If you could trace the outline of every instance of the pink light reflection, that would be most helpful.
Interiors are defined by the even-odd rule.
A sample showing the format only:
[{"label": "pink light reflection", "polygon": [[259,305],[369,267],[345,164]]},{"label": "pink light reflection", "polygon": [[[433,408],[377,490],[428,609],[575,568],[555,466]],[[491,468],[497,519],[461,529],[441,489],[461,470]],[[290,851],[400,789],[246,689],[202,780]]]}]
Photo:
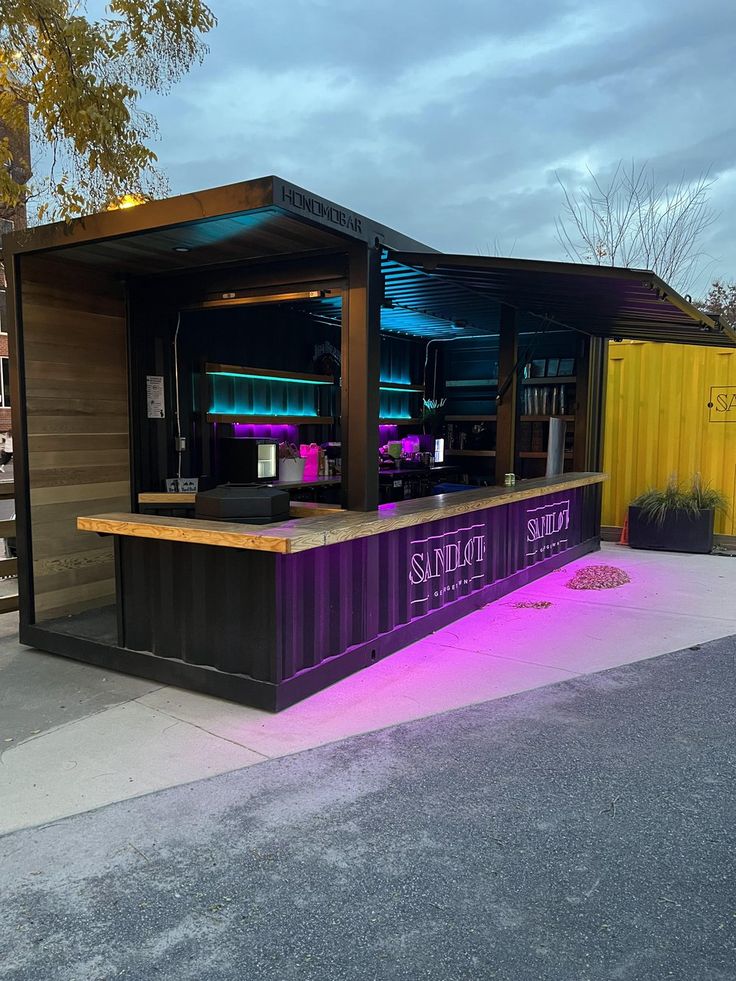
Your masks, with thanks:
[{"label": "pink light reflection", "polygon": [[236,437],[245,438],[267,438],[276,439],[282,442],[298,443],[298,427],[293,425],[285,424],[256,424],[234,423],[233,430]]}]

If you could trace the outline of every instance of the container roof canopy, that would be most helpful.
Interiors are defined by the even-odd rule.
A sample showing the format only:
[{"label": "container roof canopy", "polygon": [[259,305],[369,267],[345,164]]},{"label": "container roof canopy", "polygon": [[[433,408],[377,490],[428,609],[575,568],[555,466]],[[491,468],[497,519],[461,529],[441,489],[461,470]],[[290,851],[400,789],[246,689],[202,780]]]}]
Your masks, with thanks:
[{"label": "container roof canopy", "polygon": [[[699,311],[652,272],[644,270],[493,257],[441,254],[416,240],[274,176],[262,178],[82,218],[67,224],[41,226],[5,235],[2,246],[9,254],[54,253],[66,260],[108,270],[122,276],[146,276],[192,270],[225,263],[345,249],[350,240],[383,248],[384,291],[381,322],[382,331],[424,339],[497,334],[501,303],[514,307],[526,318],[538,318],[552,329],[557,325],[600,337],[730,346],[736,343],[736,333]],[[325,301],[319,314],[334,320],[337,303]]]},{"label": "container roof canopy", "polygon": [[497,316],[489,308],[488,300],[508,305],[544,321],[600,337],[725,346],[736,345],[736,333],[698,310],[651,271],[580,264],[475,256],[393,251],[386,272],[386,300],[445,317],[447,322],[462,326],[465,333],[492,333]]},{"label": "container roof canopy", "polygon": [[59,258],[128,275],[155,275],[243,260],[344,248],[349,240],[393,248],[432,251],[428,245],[275,176],[271,176],[83,217],[68,223],[49,224],[17,231],[3,238],[3,247],[10,255],[55,252]]}]

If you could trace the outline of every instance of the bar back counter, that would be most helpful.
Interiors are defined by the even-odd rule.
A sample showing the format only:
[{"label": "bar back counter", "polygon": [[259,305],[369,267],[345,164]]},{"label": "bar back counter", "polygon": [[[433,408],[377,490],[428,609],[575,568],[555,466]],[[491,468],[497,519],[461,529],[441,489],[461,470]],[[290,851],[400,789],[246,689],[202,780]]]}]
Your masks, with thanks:
[{"label": "bar back counter", "polygon": [[[278,178],[270,177],[4,236],[14,421],[21,641],[31,647],[275,710],[281,709],[478,607],[599,547],[601,424],[608,337],[729,345],[735,338],[648,271],[435,253],[430,247]],[[291,518],[260,525],[188,517],[192,498],[181,494],[169,515],[144,513],[171,502],[165,492],[181,478],[222,483],[226,441],[243,437],[327,449],[336,470],[319,481],[291,480]],[[544,476],[552,442],[561,450],[553,476]],[[518,475],[514,486],[503,486],[506,473]]]}]

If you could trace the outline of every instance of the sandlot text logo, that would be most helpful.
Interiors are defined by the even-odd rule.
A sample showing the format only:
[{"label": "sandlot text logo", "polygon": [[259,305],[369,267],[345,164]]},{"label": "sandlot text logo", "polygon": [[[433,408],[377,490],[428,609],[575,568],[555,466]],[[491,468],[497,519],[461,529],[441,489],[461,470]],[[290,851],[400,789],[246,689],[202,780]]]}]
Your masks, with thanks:
[{"label": "sandlot text logo", "polygon": [[412,549],[409,565],[409,577],[412,607],[428,604],[431,599],[441,599],[445,602],[463,595],[471,589],[478,586],[485,577],[485,561],[487,550],[485,525],[477,524],[448,532],[409,542]]},{"label": "sandlot text logo", "polygon": [[540,560],[562,549],[567,545],[568,539],[567,532],[570,526],[570,499],[526,509],[526,557]]},{"label": "sandlot text logo", "polygon": [[708,404],[710,422],[729,422],[736,423],[736,386],[712,386],[710,389],[710,398]]}]

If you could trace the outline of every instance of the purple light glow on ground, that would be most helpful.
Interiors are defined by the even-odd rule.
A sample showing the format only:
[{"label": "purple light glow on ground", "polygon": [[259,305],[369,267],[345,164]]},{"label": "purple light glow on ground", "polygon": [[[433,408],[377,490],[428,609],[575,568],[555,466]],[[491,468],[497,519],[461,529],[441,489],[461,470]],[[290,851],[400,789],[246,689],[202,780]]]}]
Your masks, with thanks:
[{"label": "purple light glow on ground", "polygon": [[[21,814],[21,826],[50,821],[132,796],[143,781],[148,791],[207,777],[219,772],[306,750],[356,734],[378,730],[419,718],[691,647],[716,638],[736,635],[736,613],[732,599],[736,586],[736,563],[717,556],[639,551],[604,543],[602,552],[591,554],[469,615],[276,715],[179,688],[156,688],[125,707],[119,706],[24,743],[5,758],[10,775],[9,805],[0,811],[0,832],[14,827],[13,818]],[[565,586],[577,569],[603,562],[622,568],[633,580],[622,589],[574,591]],[[141,724],[150,725],[146,753],[120,758],[121,749],[139,745]],[[78,759],[85,779],[58,780],[68,759]],[[560,689],[563,724],[578,727],[580,720],[565,715],[566,690]],[[182,721],[174,728],[160,726],[160,711]],[[550,601],[549,608],[516,608],[520,601]],[[113,760],[115,775],[95,780]]]},{"label": "purple light glow on ground", "polygon": [[[672,646],[664,637],[661,649],[652,644],[651,626],[642,624],[635,638],[631,636],[632,597],[628,589],[576,592],[567,589],[567,582],[576,571],[593,563],[587,555],[477,610],[275,716],[268,724],[271,739],[289,729],[296,720],[308,725],[312,719],[330,719],[330,736],[320,733],[319,742],[413,718],[546,685],[592,671],[655,655]],[[635,575],[633,564],[617,557],[616,565],[628,571],[636,590],[648,591],[652,584]],[[520,600],[531,605],[518,607]],[[546,604],[535,609],[533,602]],[[381,505],[383,511],[395,505]],[[271,750],[269,744],[259,750]]]}]

